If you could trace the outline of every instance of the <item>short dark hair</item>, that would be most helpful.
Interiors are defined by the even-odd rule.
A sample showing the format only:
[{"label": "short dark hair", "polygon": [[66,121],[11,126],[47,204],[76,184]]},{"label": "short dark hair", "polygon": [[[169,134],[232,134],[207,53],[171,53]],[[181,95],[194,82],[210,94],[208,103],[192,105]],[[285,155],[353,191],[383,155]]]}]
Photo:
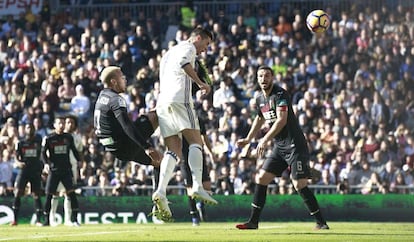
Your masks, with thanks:
[{"label": "short dark hair", "polygon": [[54,118],[55,122],[57,120],[63,120],[63,121],[67,118],[63,115],[59,114],[55,116]]},{"label": "short dark hair", "polygon": [[72,114],[70,114],[66,116],[66,119],[68,119],[68,118],[73,120],[74,121],[74,125],[76,129],[78,126],[78,120],[76,116]]},{"label": "short dark hair", "polygon": [[274,75],[274,74],[273,70],[268,66],[262,65],[257,69],[257,71],[262,70],[269,70],[267,71],[271,72],[272,75]]},{"label": "short dark hair", "polygon": [[196,27],[191,33],[191,36],[195,36],[200,35],[203,39],[208,38],[210,38],[213,42],[214,38],[213,33],[210,31],[200,26]]}]

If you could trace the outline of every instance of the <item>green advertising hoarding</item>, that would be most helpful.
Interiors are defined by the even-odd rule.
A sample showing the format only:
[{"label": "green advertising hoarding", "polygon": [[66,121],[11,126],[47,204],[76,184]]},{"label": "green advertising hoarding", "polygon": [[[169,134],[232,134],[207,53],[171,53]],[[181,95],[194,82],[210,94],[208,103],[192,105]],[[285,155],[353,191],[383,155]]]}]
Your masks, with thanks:
[{"label": "green advertising hoarding", "polygon": [[[389,194],[387,195],[318,195],[317,199],[328,221],[377,221],[400,222],[414,222],[414,195],[405,195]],[[152,208],[151,197],[142,196],[124,197],[79,197],[80,208],[79,221],[86,224],[113,223],[149,223],[153,221],[148,215]],[[262,214],[262,221],[312,221],[299,195],[268,195],[265,207]],[[250,213],[250,207],[252,196],[244,195],[226,196],[220,194],[213,197],[219,201],[219,206],[206,206],[208,221],[244,221]],[[169,197],[171,207],[175,221],[181,222],[190,220],[187,197],[174,195]],[[23,197],[19,219],[19,223],[29,223],[34,221],[34,214],[33,201],[31,197]],[[13,198],[3,197],[0,200],[0,224],[9,224],[13,219],[13,213],[12,208]],[[63,198],[61,198],[58,209],[58,222],[61,223],[63,211]]]}]

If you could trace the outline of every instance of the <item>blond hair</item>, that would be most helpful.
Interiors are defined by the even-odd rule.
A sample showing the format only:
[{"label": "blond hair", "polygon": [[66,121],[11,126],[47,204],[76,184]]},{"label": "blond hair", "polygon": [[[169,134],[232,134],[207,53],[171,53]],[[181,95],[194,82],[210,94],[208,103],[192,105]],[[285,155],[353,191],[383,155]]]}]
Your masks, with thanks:
[{"label": "blond hair", "polygon": [[116,76],[116,72],[119,71],[121,71],[121,68],[117,66],[107,66],[102,70],[100,75],[100,79],[102,83],[107,85],[110,84],[111,79],[112,79]]}]

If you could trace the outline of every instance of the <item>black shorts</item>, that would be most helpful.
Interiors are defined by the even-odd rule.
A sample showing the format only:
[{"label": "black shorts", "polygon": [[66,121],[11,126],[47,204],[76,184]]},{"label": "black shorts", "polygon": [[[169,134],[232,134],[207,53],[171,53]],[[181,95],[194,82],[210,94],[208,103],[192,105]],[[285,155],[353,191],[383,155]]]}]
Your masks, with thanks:
[{"label": "black shorts", "polygon": [[65,171],[50,171],[50,172],[47,179],[46,186],[45,190],[46,194],[52,194],[56,193],[57,187],[60,181],[63,185],[65,187],[66,191],[73,190],[74,188],[72,171],[71,170],[67,170]]},{"label": "black shorts", "polygon": [[[123,141],[118,143],[115,147],[111,146],[106,147],[115,157],[124,162],[133,161],[137,162],[144,165],[150,165],[152,162],[151,158],[145,153],[145,150],[136,145],[131,139],[128,138]],[[141,115],[134,123],[139,134],[146,140],[148,140],[154,132],[152,125],[149,119],[146,115]]]},{"label": "black shorts", "polygon": [[303,154],[296,152],[296,149],[293,149],[289,152],[282,153],[275,147],[272,152],[266,159],[264,163],[262,168],[266,171],[274,174],[279,178],[285,170],[290,167],[291,176],[294,180],[305,178],[311,178],[309,166],[309,154]]},{"label": "black shorts", "polygon": [[24,190],[26,187],[27,183],[31,182],[30,183],[31,187],[31,192],[36,192],[41,190],[41,171],[37,171],[33,172],[34,171],[29,171],[21,170],[18,174],[16,178],[16,187],[20,190]]},{"label": "black shorts", "polygon": [[154,132],[153,126],[152,125],[147,115],[142,115],[138,117],[134,123],[138,131],[143,138],[147,140],[148,139],[149,139]]},{"label": "black shorts", "polygon": [[114,149],[113,150],[111,146],[109,150],[114,156],[120,160],[125,161],[134,161],[141,164],[146,165],[150,165],[152,162],[151,158],[146,154],[144,149],[136,145],[133,141],[128,138],[124,142],[120,144]]}]

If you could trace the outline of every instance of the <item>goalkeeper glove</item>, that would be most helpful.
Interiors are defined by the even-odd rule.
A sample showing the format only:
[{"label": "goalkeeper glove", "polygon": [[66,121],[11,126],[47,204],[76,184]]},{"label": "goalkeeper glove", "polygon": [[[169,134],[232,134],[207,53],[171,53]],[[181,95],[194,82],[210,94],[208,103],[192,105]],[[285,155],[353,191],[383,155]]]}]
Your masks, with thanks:
[{"label": "goalkeeper glove", "polygon": [[207,67],[200,61],[198,60],[196,60],[196,64],[198,65],[198,74],[201,79],[207,84],[211,86],[212,84],[213,86],[213,82],[210,77],[208,73]]}]

